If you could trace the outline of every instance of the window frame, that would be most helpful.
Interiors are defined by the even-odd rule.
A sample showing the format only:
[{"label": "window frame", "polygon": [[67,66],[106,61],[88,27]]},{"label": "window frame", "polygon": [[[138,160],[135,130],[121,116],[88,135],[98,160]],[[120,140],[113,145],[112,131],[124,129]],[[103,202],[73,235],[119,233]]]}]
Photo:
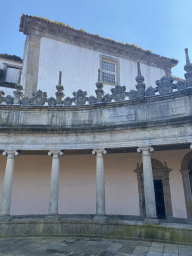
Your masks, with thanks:
[{"label": "window frame", "polygon": [[[102,55],[100,55],[100,63],[101,77],[101,81],[103,84],[112,85],[110,86],[115,86],[120,84],[120,73],[119,60],[108,56]],[[111,83],[106,81],[103,81],[103,72],[105,72],[105,70],[103,70],[102,65],[102,61],[110,62],[115,64],[115,83]],[[106,73],[113,74],[114,74],[114,72],[106,71]]]}]

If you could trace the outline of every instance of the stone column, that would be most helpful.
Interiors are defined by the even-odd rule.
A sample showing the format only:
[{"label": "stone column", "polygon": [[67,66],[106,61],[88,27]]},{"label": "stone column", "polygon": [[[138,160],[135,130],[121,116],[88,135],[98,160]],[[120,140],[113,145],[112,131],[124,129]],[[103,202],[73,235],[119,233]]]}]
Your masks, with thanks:
[{"label": "stone column", "polygon": [[105,209],[105,184],[104,165],[104,154],[107,154],[106,150],[101,149],[99,150],[93,150],[92,153],[96,155],[96,215],[94,219],[97,222],[106,222],[107,219]]},{"label": "stone column", "polygon": [[9,150],[3,152],[3,155],[7,155],[7,160],[5,172],[3,188],[1,203],[0,210],[0,216],[6,218],[7,215],[7,218],[10,214],[10,210],[12,193],[12,189],[13,177],[14,169],[15,155],[19,155],[19,154],[17,151]]},{"label": "stone column", "polygon": [[192,196],[190,183],[189,176],[189,170],[180,170],[180,171],[182,175],[183,184],[185,199],[186,206],[187,216],[188,219],[192,219]]},{"label": "stone column", "polygon": [[52,156],[52,162],[51,179],[50,194],[49,203],[49,207],[48,216],[55,216],[58,214],[58,210],[59,192],[59,176],[60,160],[60,156],[65,154],[62,153],[64,152],[58,151],[51,151],[47,154]]},{"label": "stone column", "polygon": [[146,217],[145,222],[148,223],[159,223],[158,218],[157,220],[156,205],[155,196],[154,185],[152,168],[150,152],[152,152],[154,151],[152,147],[148,146],[144,147],[142,147],[137,149],[138,152],[142,152],[143,166],[143,173],[144,189],[145,201]]}]

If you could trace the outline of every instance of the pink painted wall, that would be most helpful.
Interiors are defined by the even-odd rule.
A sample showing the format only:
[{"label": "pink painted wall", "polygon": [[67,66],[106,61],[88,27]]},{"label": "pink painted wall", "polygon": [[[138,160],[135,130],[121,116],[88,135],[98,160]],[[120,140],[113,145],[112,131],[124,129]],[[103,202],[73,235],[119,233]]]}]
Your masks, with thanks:
[{"label": "pink painted wall", "polygon": [[[49,194],[51,171],[51,166],[52,158],[49,156],[27,156],[21,155],[15,159],[15,168],[13,184],[13,189],[11,209],[11,214],[48,214]],[[93,155],[67,155],[61,158],[60,167],[60,181],[59,204],[59,213],[64,214],[94,214],[96,210],[96,180],[95,176],[96,162],[96,157]],[[142,159],[140,153],[126,153],[122,154],[109,154],[104,156],[105,166],[106,198],[106,214],[134,215],[139,215],[139,202],[137,176],[133,171],[136,167],[137,162],[141,163]],[[186,217],[185,203],[183,189],[182,178],[179,171],[182,159],[189,150],[154,152],[151,157],[158,159],[163,163],[166,161],[169,168],[173,169],[170,173],[170,183],[173,212],[174,217]],[[0,195],[1,197],[6,160],[5,156],[0,155]]]}]

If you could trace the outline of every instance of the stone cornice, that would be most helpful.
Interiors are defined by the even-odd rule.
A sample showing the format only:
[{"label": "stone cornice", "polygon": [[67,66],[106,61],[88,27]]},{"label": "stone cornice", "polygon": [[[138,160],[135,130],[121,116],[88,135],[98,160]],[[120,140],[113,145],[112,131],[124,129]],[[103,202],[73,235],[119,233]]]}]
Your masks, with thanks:
[{"label": "stone cornice", "polygon": [[26,35],[34,35],[42,37],[45,37],[64,42],[99,51],[103,53],[127,59],[160,68],[166,71],[166,75],[170,75],[171,69],[178,64],[178,61],[173,59],[167,58],[141,49],[134,46],[130,45],[123,44],[112,40],[100,37],[101,36],[94,35],[59,24],[42,18],[25,15],[21,15],[21,19],[19,31],[24,33]]},{"label": "stone cornice", "polygon": [[[47,126],[42,125],[34,125],[10,126],[0,126],[0,134],[10,134],[10,135],[15,133],[19,135],[20,134],[32,134],[36,133],[43,134],[56,134],[54,135],[63,134],[77,134],[92,133],[90,134],[106,132],[104,133],[106,133],[118,131],[122,131],[124,132],[128,130],[133,130],[138,131],[141,129],[161,128],[166,127],[173,127],[177,126],[179,131],[179,129],[182,129],[187,128],[189,125],[191,128],[192,121],[192,117],[188,117],[184,118],[179,118],[181,119],[176,118],[167,120],[134,123],[117,125],[104,126],[86,127],[87,126],[81,127],[77,126],[72,128]],[[168,143],[164,142],[165,145],[171,143]]]}]

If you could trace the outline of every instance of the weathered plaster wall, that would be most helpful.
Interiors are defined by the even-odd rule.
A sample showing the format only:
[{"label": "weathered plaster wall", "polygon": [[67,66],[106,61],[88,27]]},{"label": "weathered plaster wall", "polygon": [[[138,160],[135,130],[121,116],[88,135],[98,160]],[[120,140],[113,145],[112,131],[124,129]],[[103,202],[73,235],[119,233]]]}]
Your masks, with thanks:
[{"label": "weathered plaster wall", "polygon": [[[98,79],[98,70],[100,67],[100,55],[103,55],[101,52],[92,50],[43,37],[42,36],[40,46],[39,64],[38,79],[38,89],[48,92],[48,96],[55,96],[56,89],[55,87],[58,83],[59,75],[59,71],[63,71],[63,78],[64,92],[66,97],[69,96],[71,97],[73,92],[81,89],[88,92],[88,96],[95,95],[96,86],[95,85]],[[135,89],[137,71],[136,62],[125,59],[115,57],[115,59],[119,60],[120,68],[120,85],[125,85],[128,90]],[[145,79],[146,86],[156,86],[155,81],[165,75],[165,71],[161,69],[141,64],[141,72]],[[109,85],[104,85],[104,92],[108,94],[113,86]],[[112,57],[114,56],[105,55],[106,56]]]},{"label": "weathered plaster wall", "polygon": [[[52,158],[49,156],[38,156],[22,155],[16,158],[13,185],[13,192],[11,208],[11,214],[46,214],[48,211],[49,193],[51,169],[51,164]],[[94,155],[67,155],[61,157],[60,174],[59,214],[94,214],[96,201],[96,180],[95,178],[96,160]],[[122,154],[109,154],[104,156],[105,166],[106,198],[106,210],[107,214],[133,215],[139,215],[139,206],[138,187],[136,173],[132,171],[136,168],[137,162],[142,163],[141,153],[124,153]],[[175,150],[173,151],[160,151],[152,153],[152,157],[161,161],[162,163],[167,162],[168,167],[172,169],[170,173],[170,184],[173,213],[174,217],[186,218],[186,212],[181,173],[179,171],[182,159],[189,150]],[[0,155],[0,195],[1,197],[6,158],[5,156]]]}]

